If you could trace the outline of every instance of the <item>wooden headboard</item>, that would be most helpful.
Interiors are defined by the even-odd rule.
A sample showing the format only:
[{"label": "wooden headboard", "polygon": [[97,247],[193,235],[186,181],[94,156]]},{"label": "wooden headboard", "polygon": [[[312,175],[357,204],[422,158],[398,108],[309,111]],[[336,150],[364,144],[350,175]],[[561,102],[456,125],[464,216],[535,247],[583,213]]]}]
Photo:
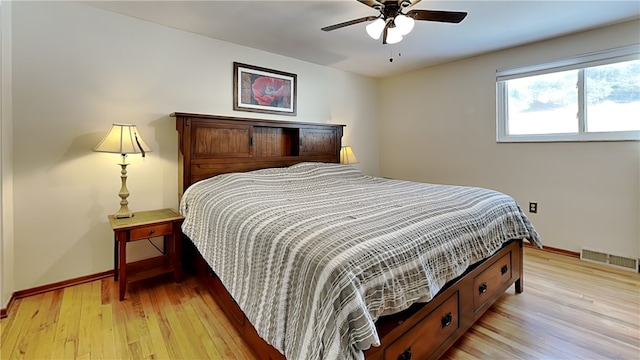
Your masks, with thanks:
[{"label": "wooden headboard", "polygon": [[344,125],[269,120],[185,113],[176,112],[170,115],[176,118],[176,128],[179,134],[179,191],[181,196],[186,188],[197,181],[217,175],[232,172],[242,172],[266,168],[290,166],[300,162],[310,161],[338,163]]}]

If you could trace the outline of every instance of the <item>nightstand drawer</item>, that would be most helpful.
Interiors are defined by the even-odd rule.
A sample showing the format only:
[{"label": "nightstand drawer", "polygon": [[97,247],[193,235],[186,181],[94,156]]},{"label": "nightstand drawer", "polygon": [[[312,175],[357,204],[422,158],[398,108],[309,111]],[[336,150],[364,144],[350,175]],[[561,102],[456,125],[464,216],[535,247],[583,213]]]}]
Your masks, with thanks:
[{"label": "nightstand drawer", "polygon": [[128,241],[133,241],[137,240],[166,235],[172,233],[172,228],[173,224],[171,222],[167,222],[162,224],[137,228],[130,231],[130,240]]}]

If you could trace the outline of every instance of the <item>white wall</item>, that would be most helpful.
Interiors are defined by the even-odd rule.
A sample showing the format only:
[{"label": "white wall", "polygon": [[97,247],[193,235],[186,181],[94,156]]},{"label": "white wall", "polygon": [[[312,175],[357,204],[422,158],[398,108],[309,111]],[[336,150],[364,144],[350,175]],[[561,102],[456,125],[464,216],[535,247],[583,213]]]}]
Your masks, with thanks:
[{"label": "white wall", "polygon": [[3,2],[0,7],[0,85],[0,176],[1,180],[0,185],[0,308],[6,308],[14,289],[13,252],[13,213],[12,209],[13,203],[12,156],[12,125],[11,121],[12,115],[11,91],[12,87],[11,72],[11,2]]},{"label": "white wall", "polygon": [[[119,171],[117,155],[91,152],[91,148],[97,143],[113,122],[129,122],[137,124],[142,136],[153,150],[145,159],[129,155],[128,182],[130,207],[132,211],[177,206],[177,134],[171,112],[188,112],[313,122],[346,124],[344,142],[354,146],[362,170],[373,175],[378,173],[377,145],[378,125],[375,103],[378,80],[356,75],[176,30],[71,2],[21,2],[13,4],[13,157],[15,254],[15,291],[109,270],[113,265],[113,236],[106,217],[118,209]],[[234,61],[290,72],[298,74],[298,113],[296,117],[266,115],[232,111],[232,62]],[[155,254],[150,246],[131,246],[132,260]]]},{"label": "white wall", "polygon": [[495,143],[495,75],[496,69],[518,67],[640,42],[640,21],[633,21],[601,29],[493,53],[405,74],[381,80],[380,98],[384,99],[381,113],[380,161],[381,175],[428,182],[482,186],[499,190],[511,195],[526,209],[529,201],[538,201],[539,213],[528,215],[540,233],[545,245],[577,252],[584,247],[632,257],[640,257],[640,142],[624,142],[515,144]]}]

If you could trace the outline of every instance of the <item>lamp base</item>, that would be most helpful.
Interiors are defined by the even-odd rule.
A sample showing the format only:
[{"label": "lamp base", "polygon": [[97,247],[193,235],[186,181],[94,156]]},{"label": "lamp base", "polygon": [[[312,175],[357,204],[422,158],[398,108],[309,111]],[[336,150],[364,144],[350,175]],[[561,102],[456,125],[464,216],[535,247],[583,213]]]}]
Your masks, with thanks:
[{"label": "lamp base", "polygon": [[121,206],[119,210],[114,214],[114,218],[119,219],[130,218],[134,216],[134,214],[128,207],[126,203],[124,205],[121,201]]},{"label": "lamp base", "polygon": [[119,197],[121,198],[120,205],[120,209],[114,214],[114,218],[119,219],[130,218],[134,216],[134,214],[128,207],[128,203],[127,199],[130,194],[126,186],[127,174],[126,168],[128,164],[125,162],[125,158],[126,154],[123,154],[123,161],[119,164],[121,167],[121,188],[119,192]]},{"label": "lamp base", "polygon": [[131,214],[114,214],[114,218],[117,219],[121,219],[130,218],[134,217],[135,214],[133,213],[129,213]]}]

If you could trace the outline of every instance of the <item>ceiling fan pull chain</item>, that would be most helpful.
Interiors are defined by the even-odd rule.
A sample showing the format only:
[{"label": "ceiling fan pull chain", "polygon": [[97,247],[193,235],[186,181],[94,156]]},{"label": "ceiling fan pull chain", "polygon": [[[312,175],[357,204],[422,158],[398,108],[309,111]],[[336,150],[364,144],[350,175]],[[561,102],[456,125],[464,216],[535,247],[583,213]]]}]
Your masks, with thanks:
[{"label": "ceiling fan pull chain", "polygon": [[[390,57],[389,62],[393,62],[394,61],[393,52],[393,47],[391,47],[390,53]],[[401,57],[402,55],[400,50],[398,50],[398,54],[397,57]]]}]

